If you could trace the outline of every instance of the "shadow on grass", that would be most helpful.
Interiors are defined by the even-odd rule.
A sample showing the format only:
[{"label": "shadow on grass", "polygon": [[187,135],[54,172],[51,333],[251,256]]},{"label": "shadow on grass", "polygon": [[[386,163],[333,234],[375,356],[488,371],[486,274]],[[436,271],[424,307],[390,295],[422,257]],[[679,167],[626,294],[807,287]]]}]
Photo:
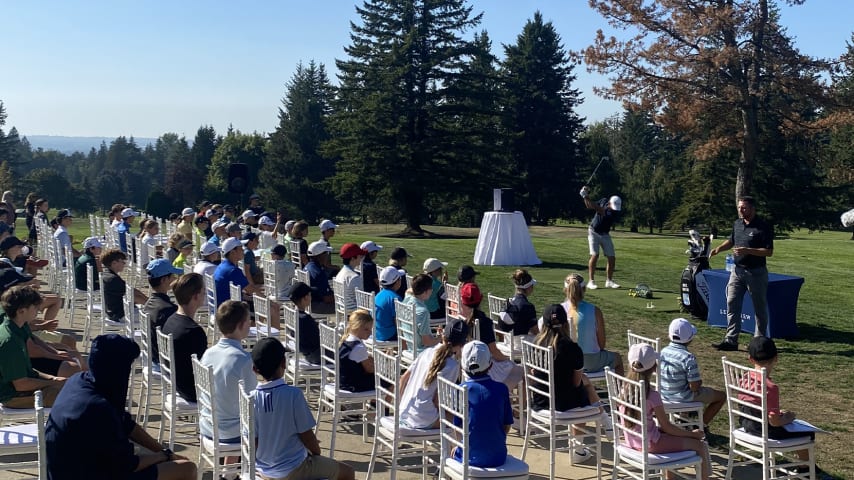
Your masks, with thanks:
[{"label": "shadow on grass", "polygon": [[812,342],[838,343],[843,344],[850,345],[854,344],[854,332],[850,331],[837,330],[825,325],[803,324],[798,324],[799,334],[799,338],[803,340],[808,340]]},{"label": "shadow on grass", "polygon": [[424,230],[421,234],[405,231],[395,232],[378,235],[379,237],[390,238],[412,239],[427,240],[443,240],[466,239],[476,239],[478,235],[440,234]]}]

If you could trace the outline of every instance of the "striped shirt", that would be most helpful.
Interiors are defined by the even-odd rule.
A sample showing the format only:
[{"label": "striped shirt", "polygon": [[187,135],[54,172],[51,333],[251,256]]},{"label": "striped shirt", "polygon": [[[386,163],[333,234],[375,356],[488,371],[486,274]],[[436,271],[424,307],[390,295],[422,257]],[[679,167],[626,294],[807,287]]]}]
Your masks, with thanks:
[{"label": "striped shirt", "polygon": [[693,400],[694,395],[689,386],[689,382],[701,381],[699,368],[696,358],[685,345],[672,342],[660,351],[659,391],[664,400],[681,402]]}]

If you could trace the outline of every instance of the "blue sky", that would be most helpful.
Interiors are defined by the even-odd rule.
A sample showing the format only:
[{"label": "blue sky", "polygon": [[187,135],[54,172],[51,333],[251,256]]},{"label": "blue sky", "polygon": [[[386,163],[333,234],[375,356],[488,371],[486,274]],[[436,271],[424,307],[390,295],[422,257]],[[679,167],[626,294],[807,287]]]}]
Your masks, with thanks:
[{"label": "blue sky", "polygon": [[[9,115],[6,128],[16,126],[23,135],[118,136],[156,137],[168,131],[192,138],[200,125],[212,125],[221,133],[231,124],[242,131],[272,132],[277,123],[277,109],[297,62],[313,59],[325,64],[334,77],[334,59],[344,57],[343,47],[349,43],[349,22],[357,18],[352,0],[160,1],[131,2],[122,0],[69,2],[56,0],[4,2],[0,24],[0,41],[3,45],[0,96]],[[580,49],[588,45],[599,27],[608,32],[606,23],[587,6],[587,0],[475,0],[470,3],[485,14],[480,28],[489,31],[495,54],[502,56],[501,44],[513,43],[527,19],[540,9],[545,19],[553,22],[567,49]],[[804,54],[834,58],[843,52],[854,28],[854,0],[808,0],[803,6],[783,8],[782,19]],[[603,101],[591,92],[594,85],[607,85],[607,79],[589,74],[580,66],[576,85],[586,99],[578,112],[590,121],[600,120],[620,111],[619,103]]]}]

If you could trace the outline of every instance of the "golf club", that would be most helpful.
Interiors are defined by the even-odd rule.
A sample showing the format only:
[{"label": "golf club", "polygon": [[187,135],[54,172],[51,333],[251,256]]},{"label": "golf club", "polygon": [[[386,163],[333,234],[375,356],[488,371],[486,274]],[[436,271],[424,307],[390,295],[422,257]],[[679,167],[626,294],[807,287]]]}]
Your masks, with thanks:
[{"label": "golf club", "polygon": [[585,185],[589,185],[589,184],[592,180],[602,163],[610,157],[607,156],[603,156],[598,163],[591,175],[588,179]]}]

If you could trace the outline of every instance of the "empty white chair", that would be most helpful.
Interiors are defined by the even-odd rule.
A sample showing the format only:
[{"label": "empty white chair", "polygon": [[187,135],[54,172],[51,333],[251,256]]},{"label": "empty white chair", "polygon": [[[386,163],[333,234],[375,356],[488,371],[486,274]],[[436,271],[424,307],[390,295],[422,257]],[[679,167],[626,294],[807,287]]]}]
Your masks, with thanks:
[{"label": "empty white chair", "polygon": [[172,334],[165,334],[158,328],[156,332],[160,359],[161,381],[161,403],[162,407],[158,432],[158,443],[162,443],[165,426],[169,428],[169,448],[174,449],[176,431],[182,418],[186,419],[183,426],[191,426],[195,432],[197,428],[196,418],[198,414],[198,407],[196,403],[185,400],[176,391],[174,381],[174,343]]},{"label": "empty white chair", "polygon": [[212,437],[208,437],[200,433],[199,436],[200,440],[198,470],[200,479],[205,471],[212,471],[214,480],[228,473],[237,471],[239,464],[221,465],[220,460],[228,456],[235,456],[241,447],[240,443],[224,443],[220,441],[218,417],[215,403],[216,399],[215,386],[213,378],[213,367],[202,365],[196,355],[192,353],[192,361],[197,399],[197,403],[200,417],[205,416],[207,421],[211,423]]},{"label": "empty white chair", "polygon": [[254,399],[252,395],[246,392],[244,383],[241,379],[239,382],[239,402],[241,442],[240,445],[241,460],[240,467],[240,478],[243,480],[256,480],[255,461],[256,436],[255,431]]},{"label": "empty white chair", "polygon": [[[646,386],[644,381],[633,381],[621,376],[606,367],[606,377],[615,432],[614,441],[614,479],[619,475],[626,475],[632,478],[663,478],[665,472],[691,467],[695,469],[695,480],[700,480],[702,459],[693,451],[682,451],[663,454],[653,454],[648,451],[649,440],[648,435]],[[628,442],[628,437],[642,446],[640,450],[632,449]]]},{"label": "empty white chair", "polygon": [[405,366],[411,365],[414,361],[421,349],[422,344],[421,339],[416,323],[416,309],[414,304],[407,304],[395,299],[395,310],[396,324],[398,335],[398,352],[401,357],[402,363]]},{"label": "empty white chair", "polygon": [[[320,391],[318,404],[317,423],[315,427],[315,433],[317,433],[324,412],[331,412],[332,416],[331,438],[329,449],[329,456],[334,458],[336,434],[339,424],[360,424],[363,434],[363,440],[367,443],[368,433],[368,415],[370,408],[370,401],[375,398],[375,391],[352,392],[341,389],[338,375],[340,371],[339,336],[336,329],[320,323],[321,362]],[[359,417],[359,421],[349,421],[342,418],[344,408],[348,417],[354,416]]]},{"label": "empty white chair", "polygon": [[160,376],[159,356],[156,361],[151,355],[152,349],[152,342],[157,340],[150,337],[150,321],[148,313],[140,310],[140,324],[141,324],[139,340],[140,354],[139,360],[141,365],[140,374],[140,390],[138,400],[137,421],[143,429],[147,427],[149,411],[152,400],[152,389],[160,386],[161,382]]},{"label": "empty white chair", "polygon": [[208,316],[208,320],[205,324],[208,336],[211,340],[212,343],[218,341],[220,333],[215,321],[216,312],[218,305],[216,289],[215,283],[212,275],[204,274],[203,276],[206,294],[206,308]]},{"label": "empty white chair", "polygon": [[[729,454],[727,466],[726,479],[732,478],[733,467],[755,463],[761,465],[763,480],[772,478],[777,479],[807,478],[812,480],[816,479],[815,450],[815,441],[806,435],[782,440],[771,439],[768,435],[769,429],[767,395],[767,373],[765,368],[753,368],[740,365],[722,357],[730,429]],[[761,424],[761,435],[755,435],[748,432],[741,425],[742,419],[752,421]],[[808,457],[805,461],[793,457],[794,451],[808,451]],[[760,407],[748,401],[747,397],[759,398]],[[808,473],[797,473],[797,467],[808,467]],[[743,457],[742,461],[737,462],[735,457]],[[787,461],[781,461],[785,454]]]},{"label": "empty white chair", "polygon": [[332,284],[333,284],[334,305],[335,313],[335,320],[336,324],[346,323],[352,310],[347,306],[346,287],[343,282],[333,278]]},{"label": "empty white chair", "polygon": [[[443,455],[447,455],[440,464],[440,478],[450,478],[454,480],[466,480],[470,478],[494,478],[520,480],[529,479],[529,466],[524,462],[508,454],[504,465],[498,467],[484,468],[471,466],[469,462],[470,439],[468,390],[464,387],[451,382],[440,376],[438,380],[438,389],[440,417],[441,442]],[[461,461],[455,460],[453,453],[456,448],[462,449]],[[455,419],[459,419],[460,425],[456,425]]]},{"label": "empty white chair", "polygon": [[[427,477],[427,467],[434,462],[439,453],[440,429],[414,429],[400,425],[400,392],[396,386],[400,384],[400,372],[401,368],[399,356],[376,349],[373,354],[375,369],[375,386],[377,411],[383,414],[376,423],[375,436],[366,478],[370,479],[373,473],[377,456],[388,450],[390,454],[390,479],[394,480],[398,469],[407,469],[421,468],[423,478]],[[401,464],[400,459],[417,458],[421,461],[416,464]]]},{"label": "empty white chair", "polygon": [[[44,438],[45,412],[43,406],[42,391],[35,391],[34,409],[30,410],[30,420],[35,422],[17,425],[0,427],[0,459],[0,470],[14,470],[35,468],[39,469],[40,478],[46,478],[46,468],[47,464],[45,455]],[[37,454],[37,460],[20,460],[20,455]],[[7,462],[6,457],[11,457]]]},{"label": "empty white chair", "polygon": [[[592,445],[596,458],[597,478],[601,478],[601,438],[599,431],[602,416],[598,406],[581,407],[563,411],[556,410],[555,396],[550,392],[555,392],[554,350],[550,347],[543,347],[523,340],[522,345],[522,363],[525,374],[529,411],[526,419],[522,458],[525,459],[529,443],[538,438],[549,437],[549,478],[553,480],[555,469],[555,451],[573,451],[577,449],[585,448],[584,439],[594,440]],[[549,399],[549,408],[542,410],[535,410],[535,396],[542,396]],[[566,447],[558,447],[558,441],[566,441]],[[572,372],[561,372],[560,375],[572,375]],[[573,465],[573,455],[570,453],[570,465]]]},{"label": "empty white chair", "polygon": [[260,338],[269,337],[274,337],[278,338],[279,334],[279,330],[271,325],[271,314],[279,312],[271,312],[273,304],[269,297],[254,294],[252,298],[253,300],[255,325],[250,328],[249,337],[245,340],[247,348],[251,349]]}]

